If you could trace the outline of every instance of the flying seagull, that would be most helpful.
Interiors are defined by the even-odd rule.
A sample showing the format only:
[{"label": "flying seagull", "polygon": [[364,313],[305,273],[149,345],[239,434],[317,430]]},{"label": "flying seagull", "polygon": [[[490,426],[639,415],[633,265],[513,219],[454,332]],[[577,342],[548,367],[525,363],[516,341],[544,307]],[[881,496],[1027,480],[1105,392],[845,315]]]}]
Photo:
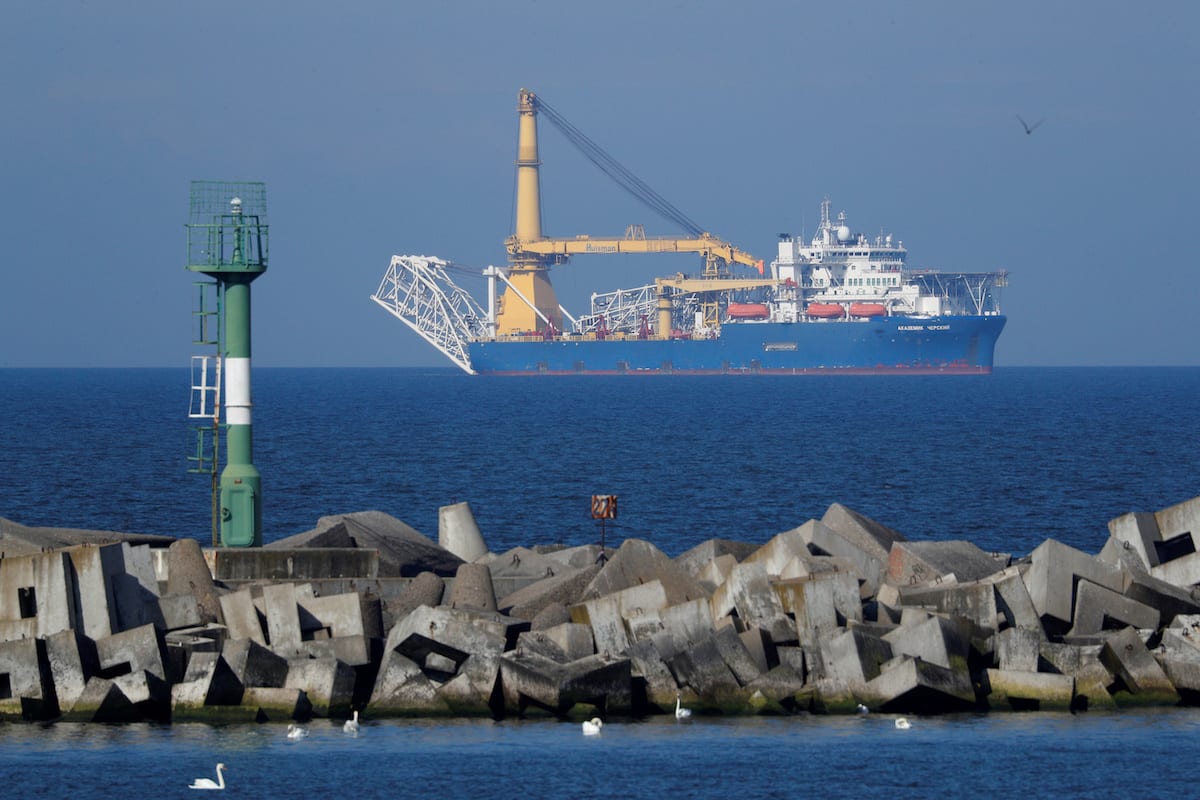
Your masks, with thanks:
[{"label": "flying seagull", "polygon": [[1025,121],[1018,113],[1017,118],[1021,123],[1027,135],[1031,134],[1037,127],[1041,125],[1044,119],[1040,119],[1031,125],[1025,122]]}]

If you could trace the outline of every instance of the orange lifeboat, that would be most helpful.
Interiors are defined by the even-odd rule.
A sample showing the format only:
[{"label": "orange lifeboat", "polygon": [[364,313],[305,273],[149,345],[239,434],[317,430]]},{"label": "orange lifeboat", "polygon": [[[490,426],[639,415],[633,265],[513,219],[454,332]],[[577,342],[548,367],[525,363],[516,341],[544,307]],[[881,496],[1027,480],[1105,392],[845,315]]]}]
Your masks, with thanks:
[{"label": "orange lifeboat", "polygon": [[806,312],[808,316],[825,319],[843,318],[845,315],[845,309],[839,304],[812,303],[807,306]]},{"label": "orange lifeboat", "polygon": [[886,307],[882,304],[876,303],[852,303],[849,309],[849,314],[854,317],[867,318],[887,315]]},{"label": "orange lifeboat", "polygon": [[769,310],[766,304],[748,303],[729,303],[727,310],[728,316],[732,319],[767,319],[769,315]]}]

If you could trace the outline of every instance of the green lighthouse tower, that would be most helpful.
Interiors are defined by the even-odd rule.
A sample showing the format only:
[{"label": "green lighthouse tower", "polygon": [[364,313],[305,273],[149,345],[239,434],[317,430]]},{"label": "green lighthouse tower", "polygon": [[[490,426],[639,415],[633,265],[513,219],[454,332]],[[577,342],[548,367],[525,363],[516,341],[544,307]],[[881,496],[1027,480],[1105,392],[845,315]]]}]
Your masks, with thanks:
[{"label": "green lighthouse tower", "polygon": [[[211,414],[215,424],[224,411],[226,464],[220,474],[219,495],[220,545],[227,547],[262,546],[262,512],[261,477],[253,462],[251,407],[251,282],[267,270],[268,228],[266,221],[265,185],[260,182],[192,181],[191,188],[186,270],[205,274],[216,281],[218,344]],[[218,444],[214,439],[214,471]]]}]

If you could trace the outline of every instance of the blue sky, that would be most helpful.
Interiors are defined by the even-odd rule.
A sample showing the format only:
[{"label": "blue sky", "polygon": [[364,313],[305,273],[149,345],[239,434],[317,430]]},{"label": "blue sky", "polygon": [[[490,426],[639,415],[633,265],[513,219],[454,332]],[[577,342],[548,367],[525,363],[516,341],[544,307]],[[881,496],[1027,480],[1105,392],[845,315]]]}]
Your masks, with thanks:
[{"label": "blue sky", "polygon": [[[890,232],[904,241],[913,265],[952,270],[1010,270],[1003,306],[1009,320],[996,352],[996,365],[1200,365],[1200,262],[1186,242],[1200,212],[1196,145],[1200,122],[1200,5],[1184,2],[831,3],[767,2],[348,2],[14,2],[0,4],[0,161],[3,304],[0,308],[0,366],[186,366],[191,353],[192,275],[183,268],[191,180],[265,180],[271,233],[271,268],[254,285],[254,362],[260,366],[448,366],[435,351],[369,300],[394,253],[432,254],[477,267],[504,263],[503,239],[512,231],[517,91],[531,88],[649,185],[710,231],[769,261],[779,232],[811,233],[825,195],[864,233]],[[548,236],[615,235],[637,221],[653,236],[681,233],[610,183],[543,120],[541,135],[543,222]],[[642,284],[655,275],[697,269],[691,258],[592,256],[556,269],[552,279],[569,311],[584,311],[589,293]],[[1027,136],[1016,116],[1045,122]]]}]

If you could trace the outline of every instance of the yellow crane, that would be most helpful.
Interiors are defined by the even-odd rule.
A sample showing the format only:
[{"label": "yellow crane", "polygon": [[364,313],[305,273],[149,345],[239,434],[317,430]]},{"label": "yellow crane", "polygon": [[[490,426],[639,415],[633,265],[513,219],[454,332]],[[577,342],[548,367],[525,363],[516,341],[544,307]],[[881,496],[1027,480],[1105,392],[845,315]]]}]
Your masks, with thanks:
[{"label": "yellow crane", "polygon": [[[515,233],[507,239],[509,288],[501,298],[497,318],[497,335],[505,335],[544,331],[548,320],[555,330],[562,331],[562,314],[547,272],[552,265],[566,263],[572,255],[599,253],[696,253],[704,258],[703,282],[687,281],[688,289],[676,289],[700,293],[705,325],[719,326],[717,291],[775,284],[773,280],[729,279],[728,265],[735,263],[753,268],[763,275],[763,261],[703,230],[629,173],[527,89],[520,89],[518,105],[519,118]],[[537,120],[540,109],[595,163],[656,210],[675,220],[690,232],[690,237],[646,237],[641,226],[630,226],[624,237],[593,237],[553,238],[542,235]],[[666,285],[676,285],[667,280],[659,280],[659,336],[669,335],[669,299],[664,295]],[[514,289],[521,295],[516,298],[509,298]],[[667,324],[662,323],[665,304]]]}]

